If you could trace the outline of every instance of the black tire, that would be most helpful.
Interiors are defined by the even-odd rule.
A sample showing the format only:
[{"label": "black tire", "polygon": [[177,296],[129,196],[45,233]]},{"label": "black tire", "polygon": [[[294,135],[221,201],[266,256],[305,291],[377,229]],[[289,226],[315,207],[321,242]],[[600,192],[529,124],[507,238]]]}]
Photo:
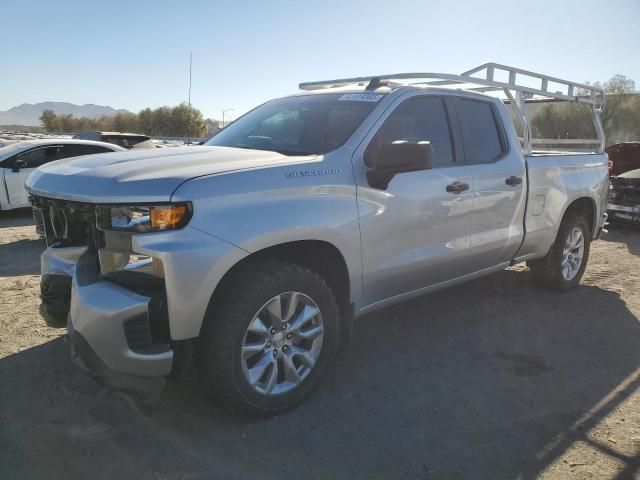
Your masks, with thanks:
[{"label": "black tire", "polygon": [[[215,404],[255,416],[269,416],[297,407],[317,385],[321,375],[328,362],[336,356],[340,337],[339,311],[335,297],[327,283],[317,274],[301,266],[282,262],[270,261],[244,268],[237,272],[221,287],[222,291],[216,295],[206,314],[202,333],[197,344],[196,362],[202,385],[208,398]],[[242,369],[241,354],[242,343],[249,324],[260,309],[272,298],[289,291],[295,291],[305,294],[317,304],[322,318],[324,330],[321,350],[314,366],[303,381],[292,390],[281,394],[268,396],[255,391],[246,379]]]},{"label": "black tire", "polygon": [[[560,226],[556,239],[547,256],[541,259],[527,262],[534,280],[538,284],[545,287],[560,291],[566,291],[573,288],[578,285],[582,277],[588,262],[591,239],[591,229],[588,221],[583,215],[576,213],[568,212],[565,216]],[[563,252],[566,240],[571,231],[576,227],[581,229],[584,240],[584,251],[581,264],[577,273],[573,278],[569,280],[565,279],[562,273],[562,268]]]}]

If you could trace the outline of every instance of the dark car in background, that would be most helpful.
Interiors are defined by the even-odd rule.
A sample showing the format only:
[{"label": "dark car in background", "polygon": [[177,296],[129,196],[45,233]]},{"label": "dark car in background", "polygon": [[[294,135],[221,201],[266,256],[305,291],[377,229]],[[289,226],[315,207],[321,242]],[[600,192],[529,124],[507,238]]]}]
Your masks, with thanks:
[{"label": "dark car in background", "polygon": [[609,192],[607,212],[609,216],[609,220],[614,222],[619,221],[640,225],[640,167],[611,178],[611,184]]},{"label": "dark car in background", "polygon": [[98,141],[114,144],[127,149],[151,149],[156,147],[148,136],[134,133],[94,131],[78,132],[73,138],[78,139]]},{"label": "dark car in background", "polygon": [[608,146],[606,152],[609,157],[610,185],[608,200],[608,213],[610,221],[640,224],[640,142],[626,142]]},{"label": "dark car in background", "polygon": [[616,176],[632,170],[640,168],[640,141],[635,142],[627,142],[610,145],[605,150],[609,158],[610,164],[610,176]]}]

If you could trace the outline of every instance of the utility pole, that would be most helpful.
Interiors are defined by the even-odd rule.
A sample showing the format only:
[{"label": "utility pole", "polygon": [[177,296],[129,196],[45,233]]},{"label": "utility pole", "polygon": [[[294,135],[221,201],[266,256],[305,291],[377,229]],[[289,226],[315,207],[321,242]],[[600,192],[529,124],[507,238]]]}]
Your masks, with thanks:
[{"label": "utility pole", "polygon": [[189,77],[188,98],[188,104],[190,110],[191,108],[191,97],[192,77],[192,52],[190,52],[189,69]]},{"label": "utility pole", "polygon": [[[192,52],[190,52],[189,67],[189,76],[188,97],[188,103],[189,117],[191,114],[191,98],[192,76]],[[187,124],[187,144],[190,145],[190,137],[189,124]]]}]

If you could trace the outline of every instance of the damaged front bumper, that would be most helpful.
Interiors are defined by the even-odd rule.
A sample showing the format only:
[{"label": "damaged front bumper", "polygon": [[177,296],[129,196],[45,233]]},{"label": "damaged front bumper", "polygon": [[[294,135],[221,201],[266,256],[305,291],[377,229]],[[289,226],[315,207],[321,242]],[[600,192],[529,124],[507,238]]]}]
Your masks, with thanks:
[{"label": "damaged front bumper", "polygon": [[49,246],[41,256],[42,313],[48,323],[68,326],[74,360],[102,384],[122,390],[148,401],[153,401],[162,390],[166,377],[188,366],[192,339],[198,337],[213,290],[227,270],[248,254],[242,249],[189,226],[179,230],[156,233],[136,234],[97,230],[95,214],[96,206],[36,198],[34,203],[44,211],[46,240]]},{"label": "damaged front bumper", "polygon": [[66,327],[71,300],[71,293],[72,279],[77,261],[87,250],[87,246],[76,246],[60,248],[53,246],[45,250],[41,256],[41,303],[39,309],[48,326],[56,328]]},{"label": "damaged front bumper", "polygon": [[174,355],[168,336],[159,340],[157,330],[167,321],[154,303],[157,299],[134,292],[110,281],[101,279],[98,273],[95,252],[88,250],[78,259],[72,279],[71,296],[67,327],[71,341],[71,351],[74,362],[87,371],[101,384],[121,390],[145,402],[154,402],[162,391],[167,377],[172,371]]}]

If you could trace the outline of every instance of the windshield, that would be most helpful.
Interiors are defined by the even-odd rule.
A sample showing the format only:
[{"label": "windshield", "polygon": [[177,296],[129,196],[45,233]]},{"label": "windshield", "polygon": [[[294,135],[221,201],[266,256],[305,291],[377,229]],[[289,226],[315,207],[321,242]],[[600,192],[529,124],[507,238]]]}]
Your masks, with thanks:
[{"label": "windshield", "polygon": [[221,146],[274,151],[287,155],[300,155],[323,154],[340,147],[345,142],[384,95],[368,93],[334,93],[328,94],[297,96],[274,100],[256,108],[225,128],[205,144],[212,146]]}]

